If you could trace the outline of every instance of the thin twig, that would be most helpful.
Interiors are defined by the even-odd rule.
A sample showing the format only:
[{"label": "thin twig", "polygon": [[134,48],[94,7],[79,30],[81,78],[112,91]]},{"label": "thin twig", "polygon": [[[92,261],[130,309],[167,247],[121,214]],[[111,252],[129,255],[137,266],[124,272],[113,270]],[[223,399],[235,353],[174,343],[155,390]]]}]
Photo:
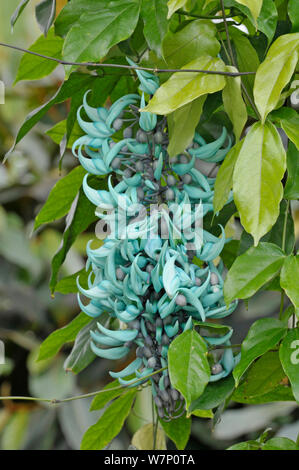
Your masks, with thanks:
[{"label": "thin twig", "polygon": [[73,66],[84,66],[108,68],[120,68],[130,70],[140,70],[147,71],[155,73],[174,73],[178,72],[189,73],[203,73],[213,75],[220,75],[233,77],[247,75],[254,75],[256,72],[229,72],[208,70],[196,69],[165,69],[145,67],[139,66],[135,66],[120,64],[103,63],[91,62],[71,62],[59,59],[22,48],[22,47],[12,45],[5,43],[0,42],[0,46],[10,48],[22,52],[26,53],[49,60],[54,61],[62,65]]},{"label": "thin twig", "polygon": [[[0,401],[3,400],[12,400],[33,401],[46,402],[52,404],[58,404],[73,401],[75,400],[89,398],[97,395],[101,393],[106,393],[110,391],[121,390],[129,387],[121,385],[119,387],[115,387],[110,389],[104,389],[93,392],[64,399],[52,399],[32,397],[10,396],[0,397]],[[130,384],[130,386],[136,384],[149,378],[167,369],[167,367],[164,367],[146,376],[137,379]]]}]

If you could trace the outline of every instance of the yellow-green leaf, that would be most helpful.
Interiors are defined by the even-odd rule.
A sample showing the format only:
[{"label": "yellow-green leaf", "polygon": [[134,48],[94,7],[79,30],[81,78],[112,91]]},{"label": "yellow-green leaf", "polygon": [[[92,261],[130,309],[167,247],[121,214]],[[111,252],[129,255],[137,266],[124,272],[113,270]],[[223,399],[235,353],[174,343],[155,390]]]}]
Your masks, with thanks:
[{"label": "yellow-green leaf", "polygon": [[169,19],[178,9],[183,8],[186,4],[188,0],[169,0],[167,4],[168,8],[168,14],[167,18]]},{"label": "yellow-green leaf", "polygon": [[281,286],[286,292],[288,296],[296,308],[299,308],[299,291],[298,287],[299,271],[299,255],[295,256],[290,256],[285,259],[282,269],[281,273],[280,282]]},{"label": "yellow-green leaf", "polygon": [[171,120],[171,125],[169,125],[169,145],[167,150],[171,158],[172,157],[179,154],[185,150],[192,140],[194,135],[195,129],[200,119],[204,103],[206,99],[206,94],[189,103],[172,113],[169,117]]},{"label": "yellow-green leaf", "polygon": [[283,187],[281,183],[286,167],[286,154],[279,135],[275,127],[269,121],[264,124],[258,123],[254,124],[245,138],[236,163],[233,178],[234,199],[240,215],[242,224],[246,231],[252,235],[256,246],[261,237],[269,231],[278,218],[280,202],[283,195]]},{"label": "yellow-green leaf", "polygon": [[155,447],[154,446],[154,439],[153,441],[155,431],[153,423],[149,423],[142,426],[133,436],[132,441],[132,445],[139,450],[152,450],[155,448],[155,450],[167,450],[165,435],[164,431],[160,427],[159,426],[157,430]]},{"label": "yellow-green leaf", "polygon": [[264,61],[259,67],[256,74],[254,88],[254,99],[261,116],[263,123],[267,116],[276,106],[280,98],[281,93],[283,89],[289,82],[294,72],[298,59],[299,33],[294,33],[281,36],[272,44]]},{"label": "yellow-green leaf", "polygon": [[252,14],[256,22],[262,8],[263,0],[236,0],[238,3],[248,7]]},{"label": "yellow-green leaf", "polygon": [[[186,73],[182,72],[177,72],[172,75],[157,91],[149,103],[143,110],[163,115],[168,114],[172,112],[199,97],[206,94],[215,92],[223,89],[226,83],[224,76],[215,74],[210,74],[195,72]],[[217,71],[224,71],[225,66],[221,59],[208,56],[203,56],[185,65],[182,69],[191,69]]]},{"label": "yellow-green leaf", "polygon": [[233,174],[235,166],[243,141],[238,141],[230,150],[226,156],[217,174],[214,191],[214,198],[213,200],[214,212],[220,211],[228,200],[229,194],[233,186]]},{"label": "yellow-green leaf", "polygon": [[[236,140],[237,141],[239,140],[244,127],[247,121],[247,111],[246,106],[243,99],[241,89],[241,77],[227,77],[226,84],[224,88],[222,93],[224,108],[230,119],[233,124],[233,127]],[[227,66],[226,68],[228,72],[237,72],[236,68],[232,66]]]}]

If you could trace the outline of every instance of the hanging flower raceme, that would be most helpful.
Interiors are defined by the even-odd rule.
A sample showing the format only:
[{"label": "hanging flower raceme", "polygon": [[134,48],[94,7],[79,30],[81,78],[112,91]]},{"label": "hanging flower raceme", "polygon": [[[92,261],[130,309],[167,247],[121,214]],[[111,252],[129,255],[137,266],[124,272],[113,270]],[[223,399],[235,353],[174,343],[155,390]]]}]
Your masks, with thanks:
[{"label": "hanging flower raceme", "polygon": [[[88,91],[78,112],[78,122],[85,134],[74,143],[73,152],[88,173],[84,179],[83,186],[86,196],[97,208],[97,214],[110,231],[100,248],[94,249],[87,245],[87,269],[91,268],[88,289],[78,286],[80,294],[91,300],[86,306],[78,296],[80,309],[94,319],[108,313],[113,324],[118,323],[119,329],[106,328],[99,321],[97,330],[92,332],[91,349],[100,357],[110,359],[122,359],[135,347],[137,356],[122,372],[110,372],[122,385],[141,384],[156,370],[165,369],[151,377],[152,392],[159,416],[165,419],[179,417],[184,411],[184,398],[172,387],[167,370],[167,358],[169,346],[178,335],[194,326],[194,322],[200,325],[207,345],[230,345],[231,329],[222,337],[212,337],[204,327],[209,321],[222,318],[232,313],[236,306],[235,301],[227,309],[223,296],[222,262],[215,264],[226,241],[223,228],[220,239],[202,228],[203,217],[213,210],[215,171],[219,162],[223,160],[231,145],[225,129],[216,141],[208,143],[196,132],[193,141],[183,153],[170,160],[167,150],[169,144],[166,117],[140,111],[145,105],[145,95],[154,94],[160,83],[155,75],[137,70],[141,94],[129,94],[119,99],[108,109],[103,107],[93,108],[88,104]],[[222,349],[211,369],[211,381],[218,380],[230,374],[237,360],[230,347]],[[89,185],[88,174],[108,175],[108,190],[96,190]]]}]

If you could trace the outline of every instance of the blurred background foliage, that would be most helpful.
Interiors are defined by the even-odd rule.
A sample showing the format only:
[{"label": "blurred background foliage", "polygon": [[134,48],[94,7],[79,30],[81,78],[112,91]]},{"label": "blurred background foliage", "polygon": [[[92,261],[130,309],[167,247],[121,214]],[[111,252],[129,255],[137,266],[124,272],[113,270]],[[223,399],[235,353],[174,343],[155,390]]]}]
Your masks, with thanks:
[{"label": "blurred background foliage", "polygon": [[[70,153],[65,154],[62,171],[59,170],[59,148],[46,134],[47,130],[67,116],[68,104],[63,104],[52,108],[41,122],[21,142],[5,164],[0,166],[0,339],[5,343],[6,363],[0,366],[0,394],[5,395],[46,397],[59,399],[100,389],[108,382],[109,361],[97,359],[78,375],[64,371],[63,365],[71,347],[65,349],[51,361],[35,362],[39,345],[52,331],[67,324],[79,311],[74,293],[66,295],[58,293],[51,297],[48,285],[51,259],[60,244],[66,220],[60,220],[33,233],[34,218],[44,203],[52,186],[76,164]],[[0,405],[0,449],[79,449],[82,436],[86,429],[99,419],[99,411],[89,412],[90,400],[84,399],[60,405],[42,405],[37,402],[7,401]],[[200,418],[194,419],[191,438],[187,449],[222,449],[242,440],[255,439],[265,428],[272,427],[272,435],[288,437],[295,440],[299,431],[299,414],[297,405],[292,402],[248,406],[235,403],[225,410],[219,422]],[[48,78],[34,82],[22,81],[12,87],[21,55],[8,49],[0,48],[0,79],[6,84],[5,104],[0,106],[0,150],[3,157],[11,146],[17,130],[29,112],[47,100],[63,81],[64,73],[62,67],[58,67]],[[1,1],[0,40],[25,47],[33,43],[40,34],[34,18],[34,7],[37,2],[31,1],[12,34],[9,19],[20,0]],[[279,310],[280,293],[271,291],[263,291],[256,294],[247,307],[243,302],[231,319],[235,332],[234,342],[239,343],[244,337],[251,323],[258,318],[273,315]],[[151,421],[151,399],[146,390],[138,394],[138,399],[126,427],[109,448],[125,449],[129,447],[132,433],[143,424]],[[86,242],[93,237],[93,233],[85,233],[79,237],[68,254],[60,275],[68,276],[83,268]],[[238,221],[231,220],[226,228],[229,235],[238,238]],[[299,209],[294,205],[296,238],[299,234]],[[66,0],[59,0],[58,4],[61,8]]]}]

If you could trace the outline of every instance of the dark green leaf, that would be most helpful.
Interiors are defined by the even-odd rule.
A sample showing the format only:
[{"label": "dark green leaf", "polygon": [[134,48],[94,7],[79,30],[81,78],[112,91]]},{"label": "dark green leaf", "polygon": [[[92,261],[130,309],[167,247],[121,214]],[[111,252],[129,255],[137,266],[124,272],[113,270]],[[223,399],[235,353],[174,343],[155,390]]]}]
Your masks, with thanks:
[{"label": "dark green leaf", "polygon": [[55,356],[62,346],[66,343],[74,341],[78,333],[84,326],[88,324],[91,320],[86,314],[80,313],[77,317],[64,327],[55,331],[49,335],[49,337],[41,344],[39,353],[38,360],[44,360]]},{"label": "dark green leaf", "polygon": [[43,224],[47,224],[64,216],[68,213],[75,198],[82,184],[83,177],[87,173],[80,165],[71,171],[64,177],[59,180],[52,189],[45,204],[35,219],[35,224],[34,228],[35,230]]},{"label": "dark green leaf", "polygon": [[223,262],[227,269],[230,269],[236,258],[237,258],[239,249],[240,241],[238,240],[232,240],[225,244],[225,245],[221,253],[221,258]]},{"label": "dark green leaf", "polygon": [[186,418],[186,415],[184,415],[177,419],[167,422],[163,420],[159,420],[162,427],[167,436],[174,442],[178,450],[184,450],[188,442],[191,430],[191,422],[192,422],[191,418]]},{"label": "dark green leaf", "polygon": [[55,291],[63,294],[78,293],[77,279],[79,276],[79,280],[80,284],[83,288],[87,288],[88,286],[87,279],[88,281],[89,273],[91,273],[84,268],[83,269],[69,276],[63,278],[56,284]]},{"label": "dark green leaf", "polygon": [[264,354],[268,351],[276,346],[286,333],[286,328],[284,323],[274,318],[266,318],[257,320],[251,327],[242,345],[241,352],[241,357],[240,361],[235,368],[233,374],[237,385],[245,372],[253,361]]},{"label": "dark green leaf", "polygon": [[209,380],[210,374],[210,369],[207,357],[207,348],[205,342],[195,330],[188,330],[177,337],[170,345],[168,355],[169,373],[172,385],[176,389],[180,391],[186,400],[186,406],[189,407],[190,403],[199,397],[203,392],[205,387]]},{"label": "dark green leaf", "polygon": [[67,358],[64,364],[64,368],[66,371],[70,371],[76,374],[80,372],[86,368],[96,357],[90,347],[91,338],[90,335],[90,331],[96,329],[97,320],[92,320],[91,322],[84,326],[82,330],[78,334],[71,352]]},{"label": "dark green leaf", "polygon": [[189,408],[188,412],[191,412],[197,409],[206,410],[212,409],[217,407],[229,397],[232,393],[234,389],[235,385],[233,377],[231,375],[219,381],[210,383],[208,384],[203,393],[198,399],[192,402]]},{"label": "dark green leaf", "polygon": [[299,358],[299,328],[294,328],[288,332],[282,343],[280,347],[279,353],[281,362],[284,370],[290,381],[295,399],[299,404],[299,376],[298,372]]},{"label": "dark green leaf", "polygon": [[167,0],[153,0],[149,2],[147,0],[143,0],[141,10],[141,16],[144,22],[144,35],[146,39],[148,45],[150,49],[154,50],[159,57],[161,54],[161,49],[162,41],[166,33],[168,28],[167,13],[168,12],[167,5]]},{"label": "dark green leaf", "polygon": [[289,0],[288,5],[288,14],[290,19],[292,23],[292,32],[299,32],[299,15],[298,4],[297,0]]},{"label": "dark green leaf", "polygon": [[44,35],[46,36],[54,20],[56,12],[56,0],[42,0],[41,2],[36,5],[35,10],[36,18],[40,28]]},{"label": "dark green leaf", "polygon": [[[271,391],[265,394],[255,396],[251,398],[247,397],[244,391],[244,386],[242,382],[232,395],[231,400],[239,403],[250,404],[259,404],[283,401],[294,401],[294,397],[292,392],[291,387],[284,385],[279,385]],[[245,377],[246,380],[246,374]]]},{"label": "dark green leaf", "polygon": [[287,182],[285,187],[284,196],[288,199],[299,199],[299,152],[295,145],[291,141],[288,146],[287,157],[287,167],[288,175]]},{"label": "dark green leaf", "polygon": [[253,364],[249,370],[243,383],[244,395],[249,398],[250,398],[268,393],[274,390],[279,384],[285,376],[285,375],[280,362],[278,351],[268,351]]},{"label": "dark green leaf", "polygon": [[129,414],[136,395],[136,390],[130,390],[116,400],[109,406],[96,424],[90,427],[84,435],[81,445],[81,450],[102,450],[121,430],[126,419]]},{"label": "dark green leaf", "polygon": [[271,243],[261,242],[257,247],[253,247],[237,258],[230,269],[226,278],[224,285],[224,296],[227,304],[238,298],[245,299],[250,297],[262,287],[266,283],[276,276],[283,264],[285,256],[281,249],[277,246]]},{"label": "dark green leaf", "polygon": [[19,17],[22,13],[25,7],[26,7],[30,0],[21,0],[18,6],[11,17],[11,26],[13,27],[18,19]]}]

